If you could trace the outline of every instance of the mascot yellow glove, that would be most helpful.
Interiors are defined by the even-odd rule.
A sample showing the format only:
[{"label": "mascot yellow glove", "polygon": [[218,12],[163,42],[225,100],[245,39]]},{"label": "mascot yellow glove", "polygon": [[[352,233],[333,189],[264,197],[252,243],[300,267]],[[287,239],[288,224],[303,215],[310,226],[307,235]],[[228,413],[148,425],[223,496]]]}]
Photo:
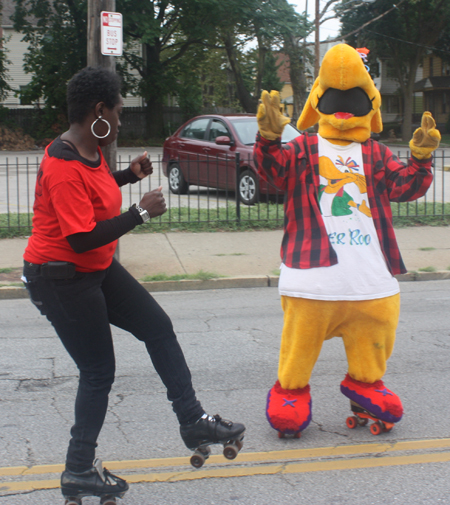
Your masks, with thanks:
[{"label": "mascot yellow glove", "polygon": [[275,140],[280,137],[286,124],[290,122],[290,119],[282,114],[282,109],[280,101],[280,96],[278,91],[271,91],[270,94],[264,90],[261,96],[261,102],[258,108],[257,115],[257,119],[260,135],[267,140]]},{"label": "mascot yellow glove", "polygon": [[409,144],[412,154],[419,159],[425,159],[429,158],[434,150],[438,148],[441,138],[440,132],[435,128],[436,124],[430,112],[424,112],[423,114],[420,128],[416,129]]}]

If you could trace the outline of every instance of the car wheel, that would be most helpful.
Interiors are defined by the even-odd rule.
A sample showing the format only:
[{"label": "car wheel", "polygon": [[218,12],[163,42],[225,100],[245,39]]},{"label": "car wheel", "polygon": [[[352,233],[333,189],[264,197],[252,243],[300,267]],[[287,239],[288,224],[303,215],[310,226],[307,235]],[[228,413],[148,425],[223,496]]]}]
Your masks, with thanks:
[{"label": "car wheel", "polygon": [[239,194],[241,202],[247,205],[251,205],[255,204],[258,200],[258,193],[259,193],[257,177],[253,171],[249,170],[245,170],[240,174],[239,183]]},{"label": "car wheel", "polygon": [[168,175],[169,187],[172,192],[176,194],[186,194],[190,185],[185,181],[185,180],[181,170],[178,164],[174,162],[170,167]]}]

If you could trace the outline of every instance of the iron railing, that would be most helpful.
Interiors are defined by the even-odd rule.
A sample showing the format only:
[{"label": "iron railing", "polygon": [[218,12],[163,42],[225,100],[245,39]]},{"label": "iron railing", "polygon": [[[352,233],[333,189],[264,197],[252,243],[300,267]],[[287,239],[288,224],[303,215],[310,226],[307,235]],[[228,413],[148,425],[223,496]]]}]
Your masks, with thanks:
[{"label": "iron railing", "polygon": [[[161,156],[156,159],[152,158],[153,174],[142,181],[122,188],[123,209],[127,209],[134,203],[139,203],[144,193],[162,186],[168,210],[164,215],[151,221],[151,225],[159,224],[174,229],[196,223],[210,226],[231,223],[259,227],[269,225],[274,227],[281,226],[283,222],[282,194],[258,179],[253,170],[251,157],[236,157],[217,158],[195,155],[183,160],[177,165],[189,187],[182,187],[178,193],[171,192],[169,185],[176,191],[176,184],[171,180],[173,173],[164,173]],[[31,230],[35,185],[41,156],[20,156],[0,158],[0,237],[29,234]],[[450,218],[450,155],[443,148],[435,152],[433,167],[434,180],[426,195],[418,200],[410,203],[392,204],[393,216],[404,220],[422,217]],[[126,157],[119,155],[117,161],[117,170],[128,168],[132,155]],[[256,192],[256,203],[248,206],[245,202],[252,203],[252,187]],[[398,156],[405,161],[409,157],[409,153],[399,151]]]}]

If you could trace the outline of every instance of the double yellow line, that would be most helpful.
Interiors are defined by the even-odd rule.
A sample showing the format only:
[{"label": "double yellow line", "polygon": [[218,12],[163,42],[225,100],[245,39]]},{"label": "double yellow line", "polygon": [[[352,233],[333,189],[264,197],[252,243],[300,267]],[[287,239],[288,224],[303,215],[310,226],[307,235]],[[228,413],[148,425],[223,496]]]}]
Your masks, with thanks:
[{"label": "double yellow line", "polygon": [[[104,466],[113,471],[118,472],[130,483],[145,482],[171,482],[215,478],[225,478],[246,476],[287,474],[406,465],[450,462],[450,453],[444,450],[450,448],[450,438],[388,443],[379,443],[278,451],[247,453],[240,453],[233,463],[224,464],[225,460],[223,456],[214,455],[209,458],[202,470],[196,470],[189,466],[189,457],[180,457],[142,460],[112,461],[105,462]],[[59,474],[63,471],[64,465],[38,465],[30,467],[22,466],[0,468],[0,493],[59,488],[59,478],[48,480],[44,479],[51,474]],[[25,480],[32,475],[43,477],[37,480]],[[145,469],[155,469],[150,473],[135,473]],[[406,452],[401,455],[391,455],[397,452]],[[406,454],[413,450],[415,454]],[[212,465],[219,465],[212,468],[207,467]],[[435,452],[426,453],[427,449]],[[10,480],[11,476],[16,480]]]}]

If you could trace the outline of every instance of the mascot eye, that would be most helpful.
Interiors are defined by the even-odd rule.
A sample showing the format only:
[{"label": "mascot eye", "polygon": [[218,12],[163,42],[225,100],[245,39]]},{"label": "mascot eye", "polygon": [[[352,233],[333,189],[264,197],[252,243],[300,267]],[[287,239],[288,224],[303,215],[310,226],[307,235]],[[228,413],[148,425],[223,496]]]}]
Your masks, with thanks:
[{"label": "mascot eye", "polygon": [[372,103],[368,96],[362,88],[357,87],[347,90],[340,90],[333,88],[327,89],[318,102],[318,109],[322,114],[331,115],[340,112],[350,113],[359,117],[367,115],[372,109]]}]

